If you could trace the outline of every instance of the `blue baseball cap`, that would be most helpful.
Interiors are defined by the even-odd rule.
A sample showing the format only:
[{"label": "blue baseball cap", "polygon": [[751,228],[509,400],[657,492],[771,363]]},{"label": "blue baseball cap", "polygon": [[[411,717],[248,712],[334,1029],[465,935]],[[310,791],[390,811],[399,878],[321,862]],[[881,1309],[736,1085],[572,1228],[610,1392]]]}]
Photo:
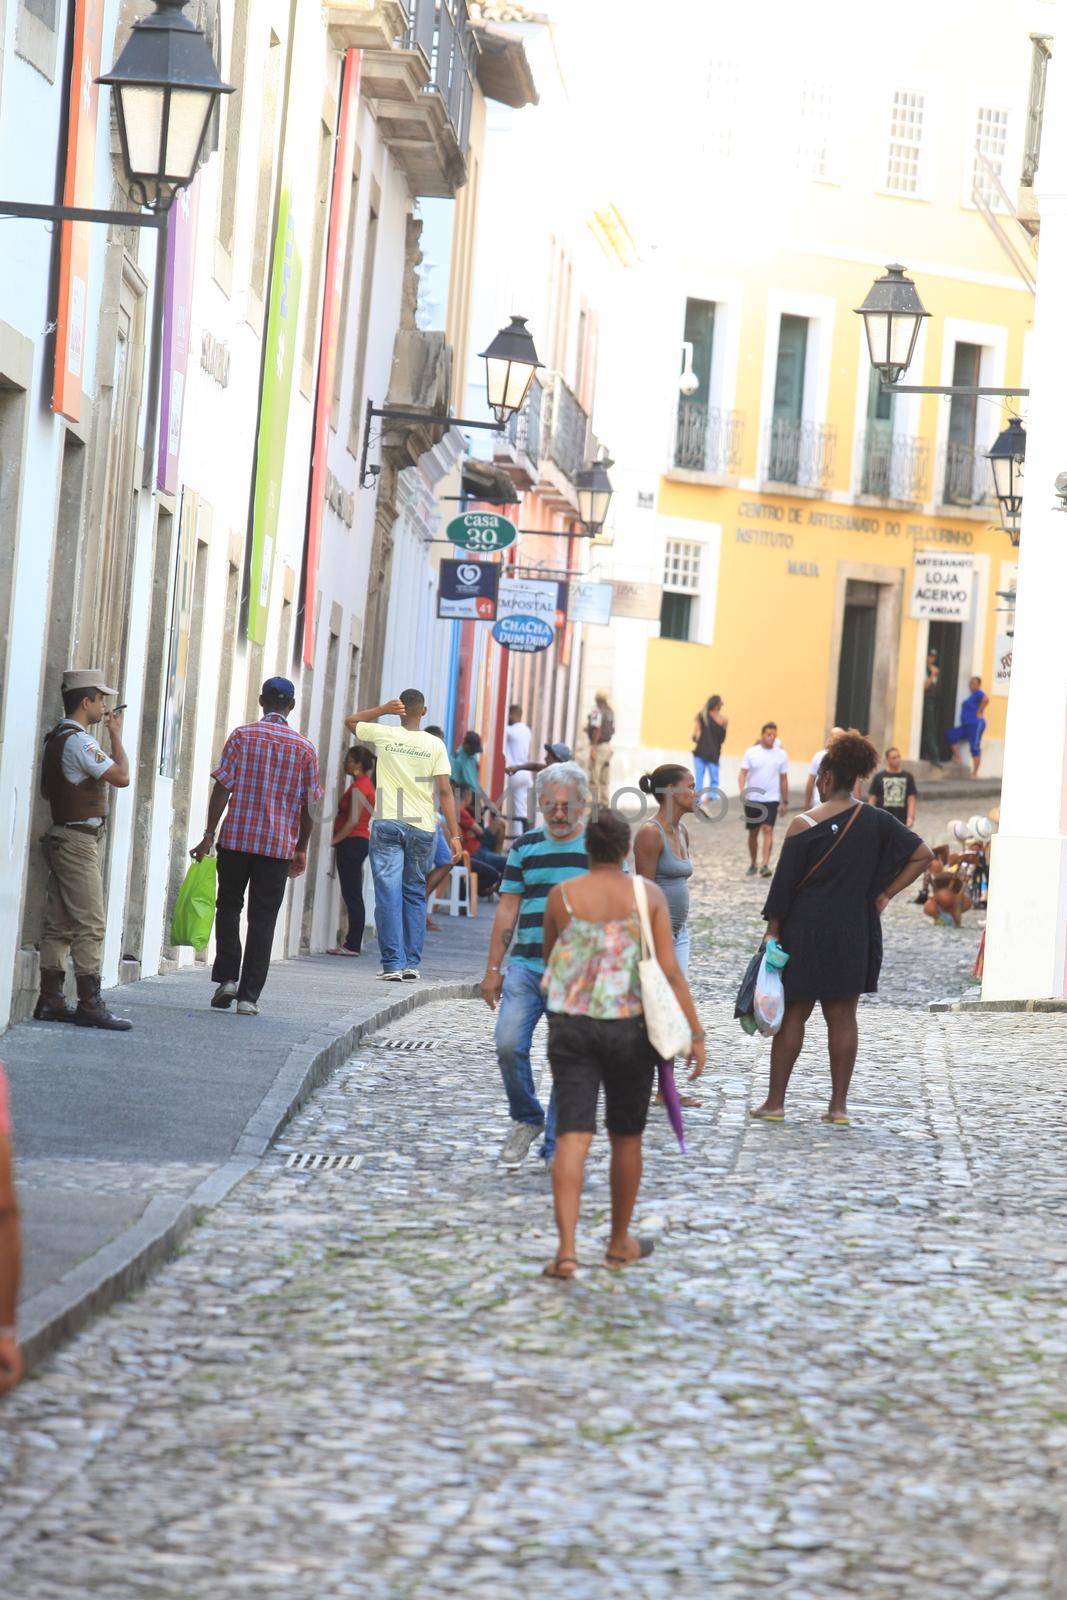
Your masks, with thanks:
[{"label": "blue baseball cap", "polygon": [[295,686],[291,680],[282,676],[274,676],[265,681],[262,686],[261,695],[296,701]]}]

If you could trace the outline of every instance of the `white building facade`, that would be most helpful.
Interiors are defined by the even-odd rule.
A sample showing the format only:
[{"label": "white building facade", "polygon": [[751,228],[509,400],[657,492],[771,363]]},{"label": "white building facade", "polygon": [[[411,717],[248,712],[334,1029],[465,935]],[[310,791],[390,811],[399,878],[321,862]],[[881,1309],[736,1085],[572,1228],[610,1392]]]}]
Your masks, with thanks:
[{"label": "white building facade", "polygon": [[[104,987],[212,956],[170,946],[171,906],[205,819],[211,772],[229,728],[257,717],[261,681],[278,673],[296,682],[295,722],[317,745],[326,797],[304,877],[293,884],[276,936],[276,957],[335,943],[341,905],[327,839],[348,739],[341,723],[369,682],[382,679],[382,628],[373,671],[365,663],[383,514],[379,496],[359,484],[367,408],[399,397],[432,413],[449,401],[446,336],[415,328],[419,196],[453,197],[466,187],[472,127],[480,134],[475,42],[463,1],[340,0],[320,8],[279,0],[189,0],[235,93],[226,99],[202,170],[169,219],[176,264],[164,291],[161,429],[165,459],[157,462],[156,401],[150,386],[158,236],[152,230],[90,224],[78,419],[53,411],[53,230],[44,222],[5,221],[5,269],[0,291],[0,730],[0,1027],[33,1006],[45,873],[37,840],[48,820],[37,792],[42,734],[60,718],[59,678],[67,666],[96,666],[121,690],[132,785],[114,794],[105,855]],[[62,138],[79,7],[10,0],[0,6],[0,184],[4,196],[49,201],[61,187],[67,155]],[[129,211],[107,91],[94,103],[95,161],[80,203]],[[455,458],[454,435],[428,425],[405,433],[396,446],[419,480],[403,492],[414,517]],[[102,0],[99,69],[106,72],[143,6]],[[388,571],[381,609],[413,617],[425,585],[403,561]],[[451,641],[443,639],[412,665],[445,690]],[[321,358],[324,325],[336,351],[327,395]],[[375,423],[367,463],[380,467],[389,451]],[[321,515],[317,552],[308,553],[313,495]],[[332,261],[334,297],[323,322]]]}]

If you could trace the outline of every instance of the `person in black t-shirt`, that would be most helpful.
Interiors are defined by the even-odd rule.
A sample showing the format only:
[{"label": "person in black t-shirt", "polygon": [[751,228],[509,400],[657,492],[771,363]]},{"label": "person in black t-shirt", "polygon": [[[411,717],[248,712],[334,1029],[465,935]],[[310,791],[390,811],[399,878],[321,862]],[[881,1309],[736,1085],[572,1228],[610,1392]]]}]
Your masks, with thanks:
[{"label": "person in black t-shirt", "polygon": [[868,802],[886,811],[909,829],[914,825],[918,791],[913,775],[903,769],[901,753],[896,747],[890,747],[885,754],[886,765],[873,776],[868,793]]}]

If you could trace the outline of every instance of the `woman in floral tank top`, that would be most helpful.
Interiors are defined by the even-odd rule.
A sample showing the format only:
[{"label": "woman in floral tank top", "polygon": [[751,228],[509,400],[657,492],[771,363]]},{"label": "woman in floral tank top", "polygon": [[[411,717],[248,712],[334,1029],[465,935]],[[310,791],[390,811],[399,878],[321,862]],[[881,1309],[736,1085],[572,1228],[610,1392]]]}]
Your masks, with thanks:
[{"label": "woman in floral tank top", "polygon": [[[570,1279],[576,1270],[575,1240],[586,1157],[595,1131],[599,1090],[604,1089],[605,1121],[611,1144],[612,1225],[604,1264],[616,1270],[651,1253],[651,1241],[631,1236],[629,1227],[642,1173],[642,1141],[657,1058],[645,1029],[638,970],[641,953],[641,935],[632,882],[623,868],[631,845],[629,825],[612,811],[604,811],[585,830],[590,871],[552,889],[544,917],[545,972],[543,981],[549,1024],[548,1052],[557,1103],[557,1147],[553,1163],[553,1189],[559,1244],[555,1258],[545,1269],[546,1276]],[[693,1077],[704,1067],[704,1038],[686,982],[676,958],[668,908],[662,890],[645,881],[656,956],[689,1020],[693,1035]]]}]

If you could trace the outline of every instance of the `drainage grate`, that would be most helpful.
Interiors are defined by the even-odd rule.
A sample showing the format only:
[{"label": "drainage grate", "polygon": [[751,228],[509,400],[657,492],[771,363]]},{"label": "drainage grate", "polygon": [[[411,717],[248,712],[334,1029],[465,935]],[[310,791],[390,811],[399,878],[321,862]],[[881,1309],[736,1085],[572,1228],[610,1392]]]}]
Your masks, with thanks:
[{"label": "drainage grate", "polygon": [[404,1038],[400,1039],[387,1039],[374,1042],[376,1048],[402,1052],[431,1051],[439,1049],[441,1041],[437,1039],[413,1038]]},{"label": "drainage grate", "polygon": [[292,1151],[285,1162],[285,1170],[308,1171],[355,1171],[363,1164],[363,1155],[304,1151]]}]

